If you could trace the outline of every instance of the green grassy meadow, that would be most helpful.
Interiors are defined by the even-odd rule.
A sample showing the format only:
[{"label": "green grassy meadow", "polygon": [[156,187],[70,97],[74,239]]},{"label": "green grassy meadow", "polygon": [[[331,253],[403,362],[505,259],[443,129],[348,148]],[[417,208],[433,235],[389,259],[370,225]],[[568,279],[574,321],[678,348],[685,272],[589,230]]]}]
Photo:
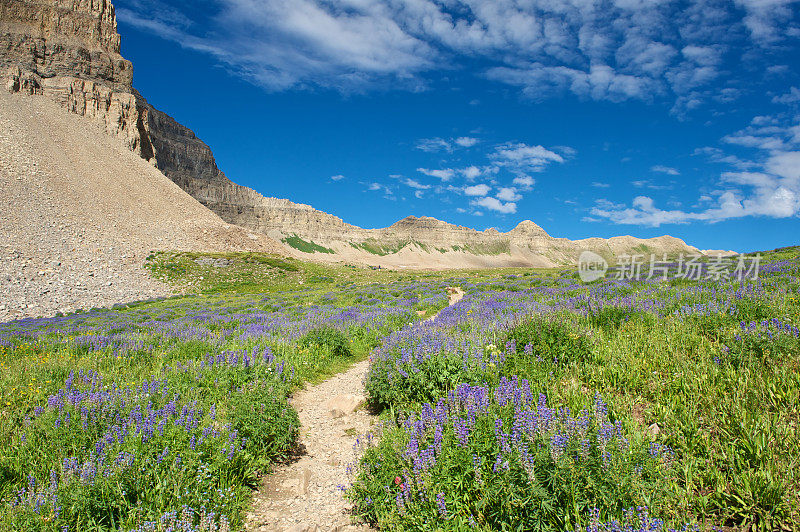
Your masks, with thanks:
[{"label": "green grassy meadow", "polygon": [[[800,386],[800,249],[793,248],[766,253],[758,279],[605,280],[583,285],[573,270],[388,271],[348,265],[327,265],[255,254],[154,253],[145,264],[154,277],[172,284],[183,296],[49,318],[0,323],[0,530],[239,530],[257,480],[295,451],[299,423],[286,398],[294,391],[371,358],[365,392],[379,416],[376,433],[364,441],[347,493],[357,517],[385,530],[680,530],[794,530],[800,528],[799,424]],[[447,287],[459,287],[467,294],[460,303],[447,308]]]}]

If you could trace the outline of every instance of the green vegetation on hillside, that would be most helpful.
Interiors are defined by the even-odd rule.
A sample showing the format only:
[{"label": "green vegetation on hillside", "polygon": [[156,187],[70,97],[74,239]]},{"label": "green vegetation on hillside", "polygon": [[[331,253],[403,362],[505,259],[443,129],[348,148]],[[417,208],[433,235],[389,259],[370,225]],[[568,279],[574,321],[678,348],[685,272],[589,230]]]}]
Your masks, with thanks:
[{"label": "green vegetation on hillside", "polygon": [[460,251],[477,255],[491,255],[510,254],[510,241],[505,240],[494,243],[486,244],[455,245],[451,247],[455,251]]},{"label": "green vegetation on hillside", "polygon": [[403,240],[392,243],[383,243],[373,237],[362,242],[350,242],[350,244],[353,248],[362,250],[375,255],[384,256],[397,253],[404,248],[411,245],[416,245],[424,251],[428,252],[428,246],[420,242],[413,240]]},{"label": "green vegetation on hillside", "polygon": [[293,235],[282,239],[283,242],[302,252],[311,254],[319,252],[319,253],[334,254],[334,250],[322,246],[310,241],[306,241],[296,235]]}]

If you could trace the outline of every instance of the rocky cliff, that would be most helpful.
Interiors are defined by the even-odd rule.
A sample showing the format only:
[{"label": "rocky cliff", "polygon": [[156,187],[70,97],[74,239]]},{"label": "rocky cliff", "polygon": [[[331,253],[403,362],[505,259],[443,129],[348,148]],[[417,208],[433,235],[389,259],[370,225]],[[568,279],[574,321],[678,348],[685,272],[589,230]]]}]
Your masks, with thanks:
[{"label": "rocky cliff", "polygon": [[0,72],[4,77],[4,85],[9,91],[48,96],[69,111],[103,123],[108,134],[120,138],[133,151],[151,163],[201,202],[231,219],[241,215],[252,215],[245,207],[253,205],[257,194],[228,180],[217,167],[210,149],[189,130],[152,106],[132,86],[133,65],[120,55],[120,42],[113,5],[107,0],[1,0],[0,5]]},{"label": "rocky cliff", "polygon": [[6,87],[9,91],[46,95],[70,111],[103,122],[109,134],[122,138],[130,149],[148,159],[152,157],[147,137],[143,132],[144,121],[131,90],[133,66],[120,55],[120,38],[117,32],[113,5],[108,0],[3,0],[0,4],[0,73],[4,74]]},{"label": "rocky cliff", "polygon": [[233,183],[217,166],[210,148],[189,129],[151,105],[132,86],[132,64],[120,55],[120,43],[113,6],[108,0],[0,0],[0,74],[5,73],[5,85],[9,91],[48,96],[70,111],[101,123],[108,134],[119,138],[130,148],[224,220],[286,241],[295,236],[303,240],[292,252],[302,256],[310,247],[323,246],[329,253],[314,253],[316,258],[365,262],[371,264],[433,266],[555,265],[574,262],[581,249],[591,249],[609,257],[636,249],[656,253],[697,250],[671,237],[643,240],[626,237],[572,241],[552,237],[533,222],[525,221],[506,234],[493,230],[480,231],[453,225],[428,217],[408,217],[384,229],[361,229],[329,214],[288,200],[264,197],[253,190]]}]

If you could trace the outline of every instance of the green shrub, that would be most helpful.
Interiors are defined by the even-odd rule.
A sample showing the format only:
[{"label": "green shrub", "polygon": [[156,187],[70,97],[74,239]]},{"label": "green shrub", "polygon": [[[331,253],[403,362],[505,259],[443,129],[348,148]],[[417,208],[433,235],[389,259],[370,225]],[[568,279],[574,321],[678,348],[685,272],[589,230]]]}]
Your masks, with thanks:
[{"label": "green shrub", "polygon": [[598,310],[591,310],[588,315],[589,323],[594,326],[606,329],[617,329],[623,324],[638,316],[641,313],[634,309],[627,307],[606,306]]},{"label": "green shrub", "polygon": [[504,339],[505,346],[513,342],[515,350],[511,356],[520,360],[506,361],[514,363],[536,360],[559,363],[567,363],[587,360],[591,354],[591,342],[587,334],[570,320],[537,316],[521,323],[512,329]]},{"label": "green shrub", "polygon": [[783,361],[796,361],[800,355],[800,341],[793,336],[776,333],[769,334],[763,330],[756,330],[752,332],[736,334],[726,342],[727,354],[721,359],[737,367],[759,365],[769,363],[777,363]]},{"label": "green shrub", "polygon": [[738,319],[746,322],[763,320],[772,317],[772,313],[769,306],[768,302],[762,299],[750,298],[742,299],[736,302],[737,315]]},{"label": "green shrub", "polygon": [[670,449],[622,432],[620,425],[611,422],[599,397],[594,409],[573,417],[566,410],[549,408],[543,398],[536,401],[525,381],[502,380],[498,388],[459,386],[455,393],[433,405],[424,405],[403,423],[385,430],[381,442],[367,449],[360,462],[359,473],[348,495],[356,504],[356,512],[382,529],[403,530],[526,530],[549,531],[574,530],[587,524],[591,509],[598,508],[604,518],[622,515],[627,507],[661,505],[667,496],[673,458]]},{"label": "green shrub", "polygon": [[371,403],[382,406],[402,406],[437,400],[459,384],[465,382],[474,383],[483,381],[485,374],[473,363],[466,368],[462,356],[445,353],[437,353],[426,357],[411,364],[406,364],[404,360],[396,364],[394,359],[385,359],[377,358],[373,360],[365,385],[367,396]]},{"label": "green shrub", "polygon": [[238,393],[231,395],[227,416],[233,427],[246,442],[244,450],[248,460],[261,472],[266,471],[272,462],[286,457],[296,440],[300,423],[296,412],[290,407],[282,390],[276,388],[273,382],[261,382],[244,388]]},{"label": "green shrub", "polygon": [[692,316],[686,320],[704,337],[714,340],[718,340],[722,333],[723,329],[738,321],[735,317],[727,314],[719,313],[710,313],[712,314]]},{"label": "green shrub", "polygon": [[324,326],[308,332],[298,340],[298,345],[305,347],[315,346],[328,348],[333,355],[345,357],[352,356],[352,352],[349,341],[343,332],[329,326]]}]

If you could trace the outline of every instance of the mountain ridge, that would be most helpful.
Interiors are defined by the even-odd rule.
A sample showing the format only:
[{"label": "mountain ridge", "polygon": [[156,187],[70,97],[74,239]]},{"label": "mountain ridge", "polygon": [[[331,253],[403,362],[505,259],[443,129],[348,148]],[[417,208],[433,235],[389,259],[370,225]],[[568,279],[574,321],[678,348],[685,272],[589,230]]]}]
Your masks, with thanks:
[{"label": "mountain ridge", "polygon": [[46,96],[69,111],[103,124],[107,134],[117,137],[128,147],[226,222],[267,235],[288,244],[284,252],[298,257],[403,267],[439,267],[524,265],[547,266],[574,263],[584,247],[609,258],[638,249],[658,254],[670,252],[699,252],[681,240],[668,236],[646,239],[624,236],[602,239],[596,237],[574,241],[553,237],[533,221],[524,220],[506,234],[492,229],[478,230],[445,222],[429,216],[408,216],[384,228],[364,229],[308,205],[266,196],[230,180],[218,166],[210,147],[174,118],[152,106],[133,86],[133,65],[122,56],[113,3],[108,0],[5,0],[0,6],[0,73],[5,70],[5,86],[9,91]]}]

